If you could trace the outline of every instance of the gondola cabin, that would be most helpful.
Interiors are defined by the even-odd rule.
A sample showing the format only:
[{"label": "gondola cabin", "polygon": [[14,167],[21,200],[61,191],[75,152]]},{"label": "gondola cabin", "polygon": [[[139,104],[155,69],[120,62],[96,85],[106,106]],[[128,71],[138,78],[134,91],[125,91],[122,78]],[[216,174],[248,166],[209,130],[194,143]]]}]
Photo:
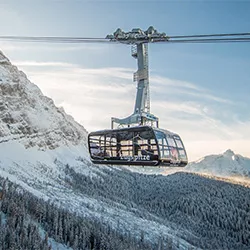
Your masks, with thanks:
[{"label": "gondola cabin", "polygon": [[89,152],[93,163],[100,164],[130,165],[155,166],[172,166],[183,167],[187,165],[187,155],[181,139],[178,135],[169,131],[151,127],[149,126],[138,126],[134,127],[131,127],[119,129],[96,131],[89,134],[88,139]]}]

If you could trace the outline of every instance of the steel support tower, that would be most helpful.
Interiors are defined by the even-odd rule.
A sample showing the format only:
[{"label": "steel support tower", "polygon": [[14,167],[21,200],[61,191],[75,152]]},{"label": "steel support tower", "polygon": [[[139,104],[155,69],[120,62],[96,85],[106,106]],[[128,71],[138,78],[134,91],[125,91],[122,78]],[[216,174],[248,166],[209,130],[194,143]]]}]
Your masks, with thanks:
[{"label": "steel support tower", "polygon": [[149,125],[158,127],[159,119],[154,115],[150,113],[150,104],[149,81],[148,51],[148,43],[163,41],[169,40],[165,33],[160,33],[151,26],[145,32],[140,29],[134,29],[130,32],[124,32],[120,29],[119,29],[111,35],[108,35],[106,38],[116,42],[132,45],[132,50],[131,48],[132,55],[137,61],[138,70],[134,74],[133,79],[137,84],[137,91],[134,109],[134,111],[131,115],[127,117],[122,119],[113,117],[111,119],[111,127],[113,130],[115,122],[119,126],[132,126]]}]

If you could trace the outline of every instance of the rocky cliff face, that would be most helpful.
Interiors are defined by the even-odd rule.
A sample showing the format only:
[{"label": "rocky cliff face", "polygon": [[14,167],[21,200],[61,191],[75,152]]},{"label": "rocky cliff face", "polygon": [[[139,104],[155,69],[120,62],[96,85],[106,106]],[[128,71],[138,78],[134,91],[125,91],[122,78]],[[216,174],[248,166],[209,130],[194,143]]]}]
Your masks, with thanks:
[{"label": "rocky cliff face", "polygon": [[42,150],[58,148],[61,145],[66,145],[70,144],[77,145],[86,142],[87,131],[82,126],[75,122],[73,118],[66,114],[62,108],[56,107],[51,99],[43,95],[39,88],[28,80],[25,74],[17,69],[4,55],[0,50],[0,143],[6,142],[12,140],[20,141],[26,148],[37,147]]}]

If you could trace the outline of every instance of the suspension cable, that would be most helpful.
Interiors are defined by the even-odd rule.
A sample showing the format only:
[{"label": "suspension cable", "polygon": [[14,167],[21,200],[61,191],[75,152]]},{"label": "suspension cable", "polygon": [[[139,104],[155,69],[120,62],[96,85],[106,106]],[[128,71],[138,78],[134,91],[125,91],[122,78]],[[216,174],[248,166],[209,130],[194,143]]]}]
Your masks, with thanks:
[{"label": "suspension cable", "polygon": [[[250,33],[223,33],[219,34],[208,34],[194,35],[172,36],[168,36],[168,40],[158,41],[156,42],[161,43],[229,43],[246,42],[250,42]],[[56,43],[73,43],[75,44],[80,43],[117,43],[123,42],[121,41],[112,40],[105,38],[80,37],[50,36],[0,36],[0,40],[6,41],[19,42],[33,42]],[[153,40],[138,41],[143,43],[154,42],[154,38]],[[134,42],[136,43],[136,39]]]}]

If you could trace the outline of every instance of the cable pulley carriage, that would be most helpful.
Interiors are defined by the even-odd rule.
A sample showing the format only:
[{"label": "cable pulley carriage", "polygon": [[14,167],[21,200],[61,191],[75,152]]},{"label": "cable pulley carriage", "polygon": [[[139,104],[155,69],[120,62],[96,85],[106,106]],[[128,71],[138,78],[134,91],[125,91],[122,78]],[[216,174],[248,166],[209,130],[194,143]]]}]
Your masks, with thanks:
[{"label": "cable pulley carriage", "polygon": [[[113,34],[106,37],[111,42],[117,42],[132,45],[132,55],[137,61],[138,69],[134,74],[134,79],[137,83],[137,91],[134,112],[129,116],[125,118],[111,118],[111,129],[91,132],[88,137],[89,152],[93,163],[102,164],[129,165],[158,166],[177,166],[184,167],[188,163],[186,151],[182,141],[179,135],[169,131],[165,130],[159,128],[159,119],[154,115],[150,111],[149,79],[148,66],[148,43],[169,41],[165,33],[160,33],[152,27],[145,31],[138,29],[134,29],[130,32],[123,32],[120,28]],[[115,124],[119,126],[115,129]]]}]

